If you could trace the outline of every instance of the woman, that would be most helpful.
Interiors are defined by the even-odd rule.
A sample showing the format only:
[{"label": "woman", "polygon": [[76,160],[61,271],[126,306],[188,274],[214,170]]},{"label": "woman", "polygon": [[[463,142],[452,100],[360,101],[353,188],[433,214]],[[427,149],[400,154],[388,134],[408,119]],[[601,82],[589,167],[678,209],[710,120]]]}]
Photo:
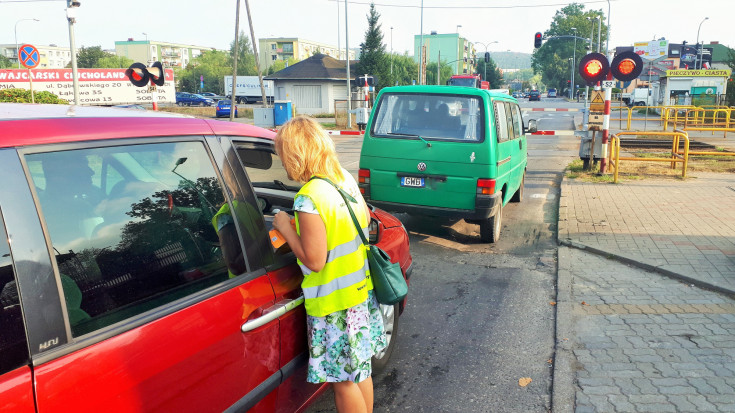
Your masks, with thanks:
[{"label": "woman", "polygon": [[307,117],[297,117],[284,124],[275,137],[276,150],[290,179],[305,183],[294,199],[296,230],[291,225],[289,216],[283,211],[275,215],[273,225],[280,232],[293,251],[304,274],[303,287],[307,317],[307,331],[310,355],[307,381],[314,383],[332,382],[338,412],[373,412],[373,386],[371,376],[371,357],[386,346],[386,340],[378,304],[372,293],[372,284],[367,273],[368,268],[366,251],[342,196],[332,184],[320,178],[326,178],[358,201],[350,204],[362,228],[366,233],[369,222],[369,211],[353,177],[340,166],[332,140],[315,120]]}]

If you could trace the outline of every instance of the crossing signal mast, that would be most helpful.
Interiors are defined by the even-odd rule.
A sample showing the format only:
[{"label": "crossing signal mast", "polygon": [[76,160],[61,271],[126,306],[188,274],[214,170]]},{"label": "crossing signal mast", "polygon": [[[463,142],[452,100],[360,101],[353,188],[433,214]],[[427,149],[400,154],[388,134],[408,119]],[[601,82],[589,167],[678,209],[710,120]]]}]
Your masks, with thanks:
[{"label": "crossing signal mast", "polygon": [[157,110],[157,99],[156,86],[163,86],[165,82],[165,72],[160,62],[154,62],[150,67],[146,67],[144,64],[136,62],[131,65],[125,72],[125,74],[133,85],[137,87],[144,87],[148,86],[153,98],[153,110]]}]

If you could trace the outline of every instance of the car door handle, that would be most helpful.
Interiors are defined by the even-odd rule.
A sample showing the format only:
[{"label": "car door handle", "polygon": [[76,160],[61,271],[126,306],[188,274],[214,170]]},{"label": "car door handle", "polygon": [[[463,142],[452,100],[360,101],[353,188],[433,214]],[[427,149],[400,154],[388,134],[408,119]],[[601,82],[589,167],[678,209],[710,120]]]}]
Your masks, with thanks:
[{"label": "car door handle", "polygon": [[273,306],[265,310],[265,314],[257,318],[248,321],[242,325],[241,330],[244,333],[255,329],[275,320],[281,316],[303,304],[304,302],[304,297],[302,293],[298,298],[291,300],[285,300],[277,303]]},{"label": "car door handle", "polygon": [[519,140],[519,149],[523,149],[523,141],[521,140]]}]

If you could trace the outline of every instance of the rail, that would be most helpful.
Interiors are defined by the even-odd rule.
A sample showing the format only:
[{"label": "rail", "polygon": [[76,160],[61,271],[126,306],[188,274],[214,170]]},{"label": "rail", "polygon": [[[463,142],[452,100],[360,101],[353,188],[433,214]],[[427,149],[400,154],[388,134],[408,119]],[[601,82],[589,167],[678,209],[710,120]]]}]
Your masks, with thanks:
[{"label": "rail", "polygon": [[[689,150],[690,141],[686,132],[681,130],[676,130],[673,132],[632,132],[620,132],[612,136],[608,152],[609,163],[614,175],[614,183],[618,183],[618,179],[620,166],[620,161],[638,161],[661,162],[667,162],[671,164],[671,169],[675,169],[677,163],[682,163],[682,178],[685,178],[688,166]],[[626,157],[620,157],[620,136],[624,135],[644,136],[657,135],[672,136],[672,149],[671,156],[667,158],[648,158]],[[684,138],[684,148],[682,153],[678,152],[681,138]]]}]

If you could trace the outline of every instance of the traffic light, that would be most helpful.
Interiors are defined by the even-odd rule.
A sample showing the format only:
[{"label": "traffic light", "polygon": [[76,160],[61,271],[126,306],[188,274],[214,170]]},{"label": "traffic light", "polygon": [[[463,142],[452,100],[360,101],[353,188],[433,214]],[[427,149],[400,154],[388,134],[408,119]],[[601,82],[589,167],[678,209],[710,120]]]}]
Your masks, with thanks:
[{"label": "traffic light", "polygon": [[534,47],[536,48],[540,48],[542,45],[542,33],[538,32],[537,32],[534,37]]},{"label": "traffic light", "polygon": [[124,72],[134,86],[140,87],[144,87],[148,85],[149,81],[158,86],[163,86],[165,79],[165,74],[161,62],[154,62],[151,67],[147,67],[141,63],[135,62]]},{"label": "traffic light", "polygon": [[586,82],[590,85],[605,79],[609,71],[609,64],[607,59],[602,53],[590,53],[581,59],[578,69],[579,73]]},{"label": "traffic light", "polygon": [[489,63],[490,59],[490,55],[489,52],[485,52],[484,57],[484,61],[485,63]]},{"label": "traffic light", "polygon": [[629,81],[635,79],[641,74],[643,67],[643,63],[641,57],[632,51],[627,51],[619,54],[613,59],[611,68],[610,69],[615,78],[621,81]]}]

